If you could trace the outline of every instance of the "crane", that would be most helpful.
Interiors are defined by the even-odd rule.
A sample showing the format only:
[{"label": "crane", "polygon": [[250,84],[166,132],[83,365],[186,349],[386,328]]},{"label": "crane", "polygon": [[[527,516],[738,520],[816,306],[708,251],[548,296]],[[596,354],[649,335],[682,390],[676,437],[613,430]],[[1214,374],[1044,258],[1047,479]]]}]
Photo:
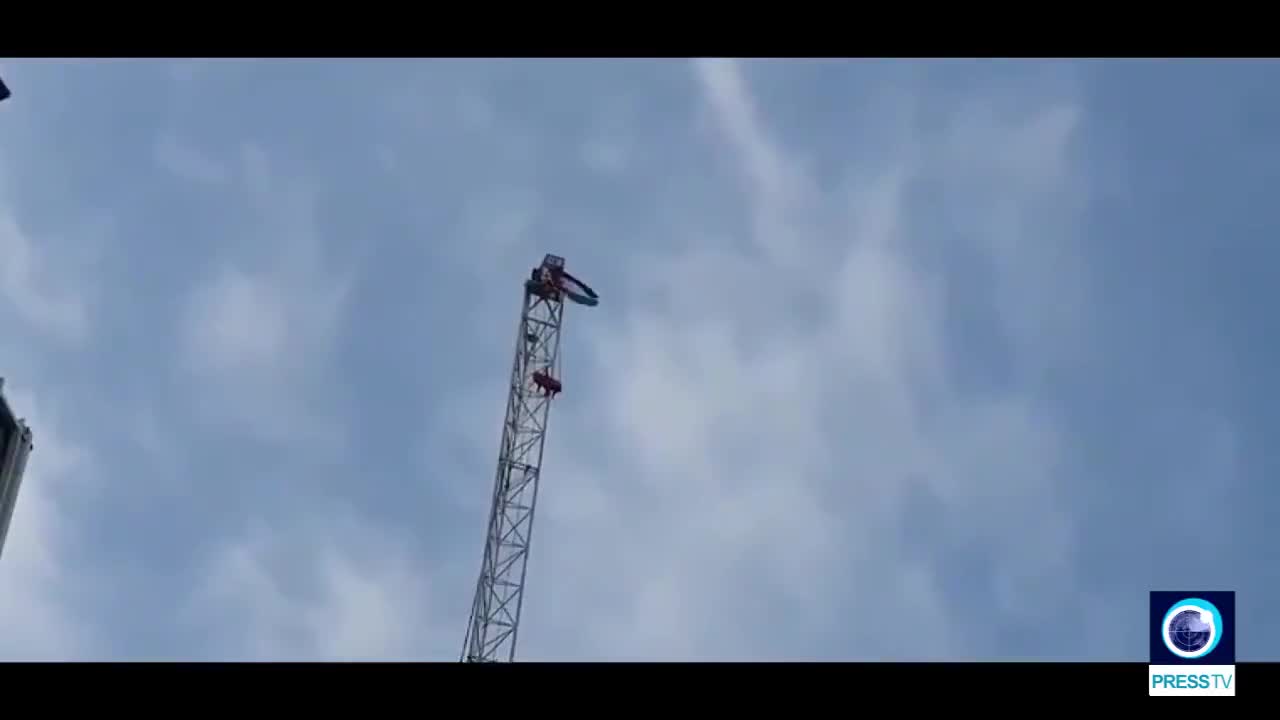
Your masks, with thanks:
[{"label": "crane", "polygon": [[590,307],[599,304],[596,292],[566,271],[564,258],[548,253],[524,283],[523,301],[482,562],[460,660],[464,662],[510,662],[514,659],[550,403],[563,389],[559,371],[560,336],[566,301]]}]

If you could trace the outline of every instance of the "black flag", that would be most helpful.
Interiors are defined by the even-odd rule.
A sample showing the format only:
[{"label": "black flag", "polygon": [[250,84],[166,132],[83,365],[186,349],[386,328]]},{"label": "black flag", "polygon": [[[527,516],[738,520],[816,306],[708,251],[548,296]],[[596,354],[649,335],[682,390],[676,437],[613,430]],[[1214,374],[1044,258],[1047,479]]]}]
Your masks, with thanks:
[{"label": "black flag", "polygon": [[0,101],[7,99],[11,94],[7,86],[4,84],[3,79],[0,79]]}]

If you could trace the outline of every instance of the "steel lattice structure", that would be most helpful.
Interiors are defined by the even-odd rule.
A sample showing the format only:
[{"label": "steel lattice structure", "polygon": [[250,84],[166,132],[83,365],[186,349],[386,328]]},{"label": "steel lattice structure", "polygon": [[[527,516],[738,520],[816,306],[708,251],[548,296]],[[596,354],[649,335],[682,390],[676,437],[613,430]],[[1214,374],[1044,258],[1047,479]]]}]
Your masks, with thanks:
[{"label": "steel lattice structure", "polygon": [[[596,305],[595,292],[565,272],[563,258],[548,254],[525,283],[520,321],[483,557],[461,658],[463,662],[514,661],[514,657],[550,406],[556,394],[561,390],[559,354],[561,330],[566,299],[584,305]],[[576,284],[582,292],[573,291],[569,284]]]}]

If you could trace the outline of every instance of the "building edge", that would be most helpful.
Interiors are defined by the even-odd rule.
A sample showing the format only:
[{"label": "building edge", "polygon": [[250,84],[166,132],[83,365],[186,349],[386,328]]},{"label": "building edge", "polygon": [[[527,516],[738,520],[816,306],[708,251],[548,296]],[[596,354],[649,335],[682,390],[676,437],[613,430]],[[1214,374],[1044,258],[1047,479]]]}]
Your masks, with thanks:
[{"label": "building edge", "polygon": [[32,429],[14,413],[3,393],[4,379],[0,378],[0,440],[3,444],[0,448],[0,557],[3,557],[8,532],[17,503],[19,493],[29,457],[34,447]]}]

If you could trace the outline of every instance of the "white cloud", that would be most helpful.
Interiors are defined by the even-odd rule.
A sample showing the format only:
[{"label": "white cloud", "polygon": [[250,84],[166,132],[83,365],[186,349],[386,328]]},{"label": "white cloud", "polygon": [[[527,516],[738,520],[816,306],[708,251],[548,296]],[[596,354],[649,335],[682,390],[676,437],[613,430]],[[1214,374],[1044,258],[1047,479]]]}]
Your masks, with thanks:
[{"label": "white cloud", "polygon": [[[1093,309],[1074,216],[1085,195],[1071,149],[1084,111],[1074,93],[1033,92],[1014,104],[998,89],[930,110],[937,136],[914,132],[909,88],[893,87],[889,105],[867,97],[866,107],[902,124],[899,136],[823,144],[823,165],[844,168],[820,181],[803,160],[810,137],[784,132],[738,63],[712,60],[691,66],[713,148],[733,171],[736,206],[728,210],[701,148],[642,146],[631,114],[607,115],[576,139],[531,124],[467,82],[454,103],[423,92],[370,102],[411,116],[404,133],[383,131],[364,149],[406,182],[453,177],[458,194],[430,195],[387,227],[425,217],[459,222],[413,235],[441,247],[423,278],[438,290],[484,285],[534,239],[606,222],[557,214],[567,195],[587,206],[593,196],[553,186],[555,169],[535,160],[559,155],[643,185],[641,171],[661,162],[663,200],[636,214],[628,238],[677,232],[651,244],[609,246],[621,277],[595,282],[605,299],[597,309],[570,308],[565,392],[554,409],[518,658],[531,659],[965,658],[997,655],[1002,644],[956,620],[998,613],[1002,631],[1047,627],[1061,610],[1106,604],[1073,573],[1079,528],[1060,468],[1076,448],[1038,391],[1045,366],[1089,353]],[[225,162],[172,134],[141,150],[204,193],[220,182],[229,230],[183,299],[174,357],[200,410],[278,444],[263,473],[280,479],[181,559],[198,579],[156,582],[178,607],[171,621],[211,642],[157,652],[220,659],[453,659],[461,644],[505,382],[499,372],[471,387],[454,365],[441,374],[463,385],[451,398],[428,398],[443,427],[428,440],[431,471],[411,478],[466,512],[461,534],[433,507],[432,527],[397,530],[374,512],[410,497],[398,479],[356,500],[338,481],[358,463],[339,454],[349,414],[331,385],[350,307],[353,271],[330,253],[316,187],[255,144]],[[74,575],[76,505],[99,468],[48,413],[49,392],[19,394],[14,401],[33,417],[38,445],[0,573],[0,628],[0,657],[70,659],[138,652],[100,644],[71,601],[92,594]],[[41,338],[87,337],[86,294],[62,264],[66,252],[0,212],[0,296]],[[200,455],[226,438],[182,436],[191,428],[164,415],[187,401],[156,396],[119,410],[153,463],[173,477],[196,477]],[[976,350],[1000,359],[1000,382],[977,388],[956,369],[986,340],[957,340],[956,293],[993,297],[993,347]],[[1228,423],[1198,424],[1210,439],[1186,450],[1184,485],[1240,462],[1238,439]],[[512,298],[503,290],[467,306],[464,326],[484,333],[491,315],[511,323]],[[5,368],[43,366],[49,359],[25,334],[0,338]],[[951,249],[977,258],[987,276],[977,281],[945,262]],[[461,332],[442,353],[509,344],[504,333],[491,343]],[[1067,652],[1114,651],[1120,640],[1073,637]],[[467,142],[486,160],[460,173]],[[214,72],[205,64],[174,75],[190,94],[192,73]],[[337,177],[353,195],[368,189],[360,177]],[[184,506],[182,519],[200,526],[205,508]],[[393,462],[370,469],[369,478],[396,477]],[[228,458],[233,473],[256,460]]]},{"label": "white cloud", "polygon": [[35,449],[30,457],[0,562],[0,622],[0,660],[21,661],[61,660],[86,657],[95,652],[93,630],[75,616],[72,604],[85,589],[68,566],[67,558],[77,537],[73,519],[67,509],[67,497],[86,497],[96,489],[91,485],[93,474],[86,450],[63,439],[58,417],[45,412],[45,407],[19,383],[11,380],[6,383],[6,395],[12,407],[27,420],[34,433]]},{"label": "white cloud", "polygon": [[321,438],[337,443],[340,434],[327,417],[318,417],[308,397],[323,381],[344,319],[353,274],[334,270],[325,260],[323,240],[317,224],[314,192],[297,180],[279,177],[260,148],[247,145],[242,157],[242,176],[250,208],[254,211],[243,233],[251,248],[237,257],[221,258],[189,294],[181,334],[187,369],[213,382],[203,400],[218,412],[243,422],[263,437],[306,444]]},{"label": "white cloud", "polygon": [[[975,545],[995,559],[985,602],[1010,614],[1035,614],[1042,599],[1066,589],[1072,526],[1055,505],[1059,433],[1019,390],[974,399],[960,392],[950,375],[943,303],[946,276],[919,265],[905,192],[922,171],[941,173],[958,196],[1000,199],[972,218],[976,245],[996,266],[1008,302],[1017,303],[1028,286],[1009,278],[1026,269],[1027,249],[1016,240],[1026,208],[1041,208],[1068,186],[1062,154],[1075,111],[1060,103],[1026,120],[958,121],[943,145],[914,148],[894,166],[861,167],[834,190],[821,191],[769,132],[736,64],[699,65],[698,75],[726,147],[740,165],[752,252],[703,241],[631,274],[654,302],[614,321],[609,304],[574,322],[575,331],[597,340],[591,372],[607,384],[588,398],[562,402],[556,419],[534,562],[524,641],[526,657],[667,658],[843,656],[945,657],[967,646],[949,627],[953,610],[936,566],[944,545]],[[432,616],[406,562],[365,565],[320,536],[258,530],[227,544],[212,563],[207,605],[242,614],[248,632],[225,651],[269,658],[399,656],[439,640],[451,655],[463,617]],[[291,207],[286,235],[286,251],[247,270],[243,263],[224,266],[193,296],[187,339],[192,367],[265,387],[296,374],[330,347],[341,295],[313,295],[327,285],[304,195],[283,190],[260,151],[245,155],[246,181],[263,208]],[[506,252],[523,242],[539,204],[533,190],[512,186],[505,194],[506,215],[465,213],[472,240],[490,252]],[[919,531],[904,514],[916,494],[931,496],[946,508],[946,523]],[[407,640],[392,630],[416,619],[445,628]],[[476,423],[475,452],[492,452],[491,423]],[[794,618],[794,640],[769,631],[770,618]],[[1013,137],[1018,152],[982,154],[981,146]],[[834,627],[838,637],[823,647],[812,639]],[[877,617],[874,623],[845,626],[847,617]],[[925,549],[907,549],[914,531]]]},{"label": "white cloud", "polygon": [[579,150],[583,164],[590,171],[603,177],[615,177],[628,172],[632,166],[636,148],[633,117],[637,114],[637,103],[631,101],[630,95],[621,98],[603,100],[599,109],[593,110],[593,117]]},{"label": "white cloud", "polygon": [[279,518],[257,520],[249,531],[219,545],[211,555],[203,577],[182,617],[196,626],[212,624],[227,628],[215,651],[219,658],[237,660],[405,660],[438,659],[453,651],[454,633],[440,632],[430,622],[440,616],[434,607],[433,589],[405,538],[333,506],[322,514],[303,512],[282,523]]},{"label": "white cloud", "polygon": [[235,267],[226,267],[193,296],[191,309],[187,319],[188,349],[191,364],[200,370],[216,373],[232,373],[243,370],[273,373],[279,365],[290,361],[284,350],[290,347],[289,334],[294,330],[287,317],[288,308],[281,289],[268,278],[254,277]]},{"label": "white cloud", "polygon": [[159,167],[188,182],[216,185],[227,181],[228,175],[223,165],[182,140],[172,133],[164,133],[156,142],[153,149],[154,158]]},{"label": "white cloud", "polygon": [[86,309],[79,295],[61,283],[62,274],[50,267],[50,262],[38,243],[23,230],[16,217],[6,205],[0,203],[0,254],[3,258],[0,268],[0,289],[4,298],[20,318],[40,332],[65,341],[81,341],[88,332]]},{"label": "white cloud", "polygon": [[624,173],[630,164],[630,148],[622,141],[612,138],[598,137],[586,141],[581,149],[583,162],[588,169],[601,176],[615,176]]},{"label": "white cloud", "polygon": [[[94,497],[96,473],[87,448],[68,437],[64,395],[42,383],[50,357],[49,348],[69,345],[78,349],[91,336],[87,309],[93,283],[77,281],[74,261],[92,251],[102,225],[83,222],[71,236],[78,243],[73,250],[51,233],[32,234],[23,224],[6,194],[0,201],[0,317],[10,316],[21,322],[8,322],[0,336],[0,376],[5,378],[4,393],[12,409],[33,428],[35,449],[29,459],[0,562],[0,660],[52,660],[86,656],[94,647],[93,629],[74,614],[73,603],[84,593],[84,586],[67,563],[78,539],[72,504]],[[12,187],[21,167],[8,158],[0,171],[0,192]],[[62,227],[75,227],[75,219]]]},{"label": "white cloud", "polygon": [[[916,250],[945,239],[918,235],[905,196],[910,181],[925,171],[948,178],[944,191],[961,198],[996,196],[1002,200],[972,242],[995,266],[1006,304],[1023,302],[1037,289],[1014,279],[1045,246],[1043,239],[1022,234],[1026,217],[1074,190],[1063,163],[1075,111],[1064,97],[1026,119],[991,116],[984,125],[957,121],[942,145],[913,147],[897,165],[855,168],[840,189],[822,192],[770,135],[737,64],[721,61],[694,66],[726,147],[739,160],[755,253],[697,243],[662,264],[634,268],[634,283],[648,283],[652,302],[620,317],[607,303],[572,325],[598,349],[592,372],[606,387],[559,404],[552,432],[531,592],[523,637],[527,656],[616,658],[833,657],[945,658],[972,651],[982,639],[954,634],[952,621],[976,605],[1034,618],[1072,597],[1071,555],[1074,526],[1063,508],[1057,468],[1063,436],[1023,386],[976,396],[958,387],[952,373],[944,301],[946,269],[925,269]],[[958,602],[942,584],[949,552],[963,546],[988,558],[990,575],[970,579],[973,596]],[[1022,157],[989,173],[968,164],[1003,137],[1014,137]],[[942,519],[932,527],[916,526],[910,505],[920,496],[942,505]],[[970,155],[956,159],[950,147],[968,147]]]},{"label": "white cloud", "polygon": [[815,190],[796,162],[766,133],[760,113],[751,99],[737,66],[732,60],[694,60],[694,69],[702,91],[714,114],[715,126],[734,150],[740,165],[741,177],[747,191],[753,226],[752,241],[776,270],[807,268],[809,257],[803,246],[811,237],[810,221],[805,215]]}]

